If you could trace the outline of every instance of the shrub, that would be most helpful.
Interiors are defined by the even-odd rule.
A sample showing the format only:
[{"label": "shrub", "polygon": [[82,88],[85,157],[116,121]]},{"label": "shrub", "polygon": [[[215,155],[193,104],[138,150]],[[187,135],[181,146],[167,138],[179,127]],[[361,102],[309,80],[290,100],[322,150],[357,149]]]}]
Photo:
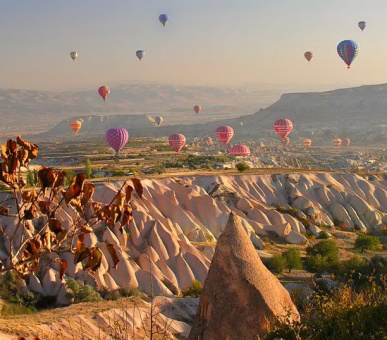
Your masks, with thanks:
[{"label": "shrub", "polygon": [[69,288],[72,292],[74,296],[74,301],[75,303],[86,302],[97,302],[102,300],[102,298],[100,294],[92,287],[80,281],[76,281],[75,279],[71,278],[69,278],[66,283],[67,288]]},{"label": "shrub", "polygon": [[306,251],[308,255],[320,255],[323,257],[327,257],[327,260],[332,263],[338,261],[338,258],[339,250],[335,242],[331,240],[324,240],[312,247],[307,247]]},{"label": "shrub", "polygon": [[236,167],[239,172],[244,172],[250,169],[250,166],[245,162],[240,162],[242,163],[238,163],[237,162]]},{"label": "shrub", "polygon": [[330,236],[329,235],[327,231],[324,230],[320,232],[317,238],[320,239],[329,239]]},{"label": "shrub", "polygon": [[278,274],[281,274],[284,270],[286,267],[286,259],[281,255],[274,255],[274,256],[270,258],[267,264],[268,269]]},{"label": "shrub", "polygon": [[91,162],[89,158],[88,157],[85,161],[85,167],[84,169],[86,178],[89,179],[91,178],[92,173],[92,169]]},{"label": "shrub", "polygon": [[288,268],[289,273],[294,269],[302,269],[302,263],[299,250],[295,248],[291,248],[282,253],[282,256],[285,260],[285,264],[287,270]]},{"label": "shrub", "polygon": [[203,290],[203,286],[201,282],[196,280],[193,280],[192,282],[192,286],[187,288],[184,290],[182,290],[182,293],[183,297],[199,297],[201,294]]},{"label": "shrub", "polygon": [[305,261],[305,266],[308,271],[314,273],[321,274],[330,270],[330,266],[328,258],[319,254],[318,254],[307,257]]},{"label": "shrub", "polygon": [[380,249],[380,239],[377,237],[363,234],[359,234],[355,242],[355,248],[361,250],[359,251],[364,252],[366,250],[374,251]]}]

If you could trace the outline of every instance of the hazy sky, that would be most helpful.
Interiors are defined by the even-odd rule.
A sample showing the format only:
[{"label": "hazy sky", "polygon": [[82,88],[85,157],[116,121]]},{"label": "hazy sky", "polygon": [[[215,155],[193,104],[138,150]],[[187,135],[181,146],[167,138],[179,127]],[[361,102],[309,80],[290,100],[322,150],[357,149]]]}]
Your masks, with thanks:
[{"label": "hazy sky", "polygon": [[[351,85],[373,84],[387,82],[387,70],[385,66],[387,58],[387,0],[148,0],[0,0],[0,87],[29,89],[62,90],[94,89],[101,85],[140,80],[165,82],[178,84],[243,86],[247,84],[276,84],[292,88],[321,88]],[[343,39],[352,39],[358,42],[361,51],[349,71],[336,53],[336,45]],[[157,19],[160,13],[166,13],[171,17],[167,27],[163,28]],[[307,49],[313,51],[316,55],[309,65],[302,56]],[[134,54],[139,48],[147,53],[141,63]],[[79,57],[74,63],[68,55],[73,49],[79,52]],[[368,22],[364,33],[356,26],[361,19]]]}]

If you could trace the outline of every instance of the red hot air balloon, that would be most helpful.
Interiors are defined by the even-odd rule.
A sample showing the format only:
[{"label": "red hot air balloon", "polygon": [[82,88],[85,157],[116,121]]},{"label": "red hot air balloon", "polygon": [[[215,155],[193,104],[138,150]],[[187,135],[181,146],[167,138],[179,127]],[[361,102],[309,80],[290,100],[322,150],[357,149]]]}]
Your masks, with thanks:
[{"label": "red hot air balloon", "polygon": [[349,138],[346,138],[342,140],[342,146],[345,147],[349,147],[350,143],[351,142]]},{"label": "red hot air balloon", "polygon": [[274,125],[274,129],[276,133],[280,136],[281,139],[283,139],[288,136],[288,134],[292,131],[293,127],[293,123],[288,119],[278,119],[275,123]]},{"label": "red hot air balloon", "polygon": [[287,147],[288,146],[290,142],[290,138],[286,137],[282,139],[281,138],[281,143],[283,147]]},{"label": "red hot air balloon", "polygon": [[216,129],[216,136],[219,142],[220,141],[223,145],[223,146],[227,145],[232,138],[234,134],[234,131],[232,127],[228,126],[221,126]]},{"label": "red hot air balloon", "polygon": [[238,156],[236,155],[243,156],[249,156],[250,154],[250,148],[245,145],[236,145],[231,148],[230,154],[233,155]]},{"label": "red hot air balloon", "polygon": [[186,139],[184,135],[180,134],[173,134],[169,136],[169,144],[173,150],[177,152],[177,153],[181,151],[186,142]]},{"label": "red hot air balloon", "polygon": [[306,147],[310,147],[312,144],[312,143],[311,139],[304,139],[303,141],[303,145]]},{"label": "red hot air balloon", "polygon": [[339,148],[341,145],[342,144],[342,140],[339,138],[337,138],[332,141],[333,146]]},{"label": "red hot air balloon", "polygon": [[99,94],[103,99],[105,101],[110,93],[110,88],[107,86],[101,86],[100,88],[99,86],[98,92]]},{"label": "red hot air balloon", "polygon": [[313,52],[308,51],[304,53],[304,56],[307,61],[310,62],[310,61],[313,57],[314,56]]},{"label": "red hot air balloon", "polygon": [[82,126],[82,125],[81,121],[77,120],[76,121],[72,121],[70,124],[70,127],[74,132],[76,135],[80,129]]},{"label": "red hot air balloon", "polygon": [[196,113],[199,114],[199,113],[202,109],[201,106],[197,105],[195,105],[194,108],[193,108]]},{"label": "red hot air balloon", "polygon": [[122,128],[112,128],[107,131],[106,136],[107,141],[109,144],[115,151],[117,153],[125,146],[128,140],[129,135],[127,130]]}]

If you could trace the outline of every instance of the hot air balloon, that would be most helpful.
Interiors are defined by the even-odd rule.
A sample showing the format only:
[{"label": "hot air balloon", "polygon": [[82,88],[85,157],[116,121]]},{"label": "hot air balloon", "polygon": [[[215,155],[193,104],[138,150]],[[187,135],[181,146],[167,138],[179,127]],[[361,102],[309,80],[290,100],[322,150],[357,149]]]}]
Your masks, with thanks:
[{"label": "hot air balloon", "polygon": [[203,142],[209,144],[209,145],[213,145],[213,141],[211,137],[205,137],[204,139],[203,137]]},{"label": "hot air balloon", "polygon": [[221,126],[216,129],[216,136],[219,142],[220,141],[223,145],[223,146],[227,145],[232,138],[234,134],[234,131],[232,127],[228,126]]},{"label": "hot air balloon", "polygon": [[281,143],[283,147],[287,147],[288,146],[290,142],[290,138],[288,137],[284,137],[286,138],[281,139]]},{"label": "hot air balloon", "polygon": [[82,125],[81,121],[77,120],[76,121],[72,121],[70,124],[70,127],[74,132],[76,135],[80,129],[82,126]]},{"label": "hot air balloon", "polygon": [[167,14],[161,14],[159,17],[159,21],[161,22],[164,27],[165,27],[169,20],[169,18]]},{"label": "hot air balloon", "polygon": [[78,57],[78,53],[74,51],[70,53],[70,58],[71,56],[72,60],[74,60]]},{"label": "hot air balloon", "polygon": [[307,61],[310,62],[310,61],[313,57],[314,56],[313,52],[308,51],[304,53],[304,56]]},{"label": "hot air balloon", "polygon": [[178,153],[182,149],[186,142],[186,139],[184,135],[180,134],[173,134],[169,136],[169,144],[173,150],[177,152]]},{"label": "hot air balloon", "polygon": [[360,21],[358,24],[358,26],[363,32],[366,27],[366,22],[365,21]]},{"label": "hot air balloon", "polygon": [[359,48],[356,42],[351,40],[345,40],[341,42],[340,42],[337,47],[337,52],[342,60],[347,64],[347,65],[349,69],[352,62],[353,62],[357,55],[359,51]]},{"label": "hot air balloon", "polygon": [[343,141],[339,138],[335,138],[337,139],[334,139],[332,143],[334,147],[340,148],[339,147],[341,146],[342,142]]},{"label": "hot air balloon", "polygon": [[230,153],[231,155],[240,156],[249,156],[250,154],[250,149],[245,145],[236,145],[232,147]]},{"label": "hot air balloon", "polygon": [[113,128],[108,130],[106,134],[106,138],[108,143],[113,149],[116,153],[123,149],[123,148],[126,144],[128,140],[129,135],[127,130],[123,128]]},{"label": "hot air balloon", "polygon": [[163,120],[164,119],[160,116],[156,116],[155,118],[155,122],[156,126],[160,126],[162,124]]},{"label": "hot air balloon", "polygon": [[311,139],[304,139],[303,142],[303,146],[308,147],[309,147],[313,144],[312,143]]},{"label": "hot air balloon", "polygon": [[342,146],[345,147],[349,147],[350,143],[351,142],[349,138],[344,138],[342,141]]},{"label": "hot air balloon", "polygon": [[293,123],[288,119],[278,119],[275,123],[274,125],[274,129],[276,133],[280,136],[281,139],[283,139],[288,136],[288,134],[292,131],[293,127]]},{"label": "hot air balloon", "polygon": [[99,86],[98,92],[99,94],[103,99],[105,101],[110,93],[110,88],[107,86],[101,86],[100,88]]},{"label": "hot air balloon", "polygon": [[239,123],[242,127],[244,124],[243,122],[239,122]]},{"label": "hot air balloon", "polygon": [[197,114],[202,110],[201,106],[197,105],[195,105],[193,109]]},{"label": "hot air balloon", "polygon": [[136,53],[136,55],[140,61],[142,60],[145,54],[146,53],[142,50],[137,50]]}]

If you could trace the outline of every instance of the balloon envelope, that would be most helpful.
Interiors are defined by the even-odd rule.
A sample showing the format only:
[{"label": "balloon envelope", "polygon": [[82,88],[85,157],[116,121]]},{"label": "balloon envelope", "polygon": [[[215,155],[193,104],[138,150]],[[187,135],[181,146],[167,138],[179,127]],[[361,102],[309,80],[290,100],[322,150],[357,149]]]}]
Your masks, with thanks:
[{"label": "balloon envelope", "polygon": [[363,31],[366,27],[366,22],[364,21],[360,21],[358,24],[359,28]]},{"label": "balloon envelope", "polygon": [[221,126],[216,129],[216,136],[219,142],[220,141],[223,145],[224,146],[228,144],[228,143],[232,138],[234,134],[234,131],[232,127],[228,126]]},{"label": "balloon envelope", "polygon": [[123,128],[113,128],[108,130],[106,134],[106,138],[108,143],[113,149],[116,153],[117,153],[125,146],[128,140],[129,135],[127,130]]},{"label": "balloon envelope", "polygon": [[78,57],[78,53],[74,51],[70,53],[70,57],[74,60]]},{"label": "balloon envelope", "polygon": [[82,125],[81,121],[77,120],[76,121],[72,121],[70,124],[70,127],[74,132],[76,135],[80,129],[82,126]]},{"label": "balloon envelope", "polygon": [[358,54],[359,50],[359,48],[356,42],[351,40],[345,40],[341,42],[340,42],[337,47],[337,52],[342,60],[347,64],[348,68],[350,68],[351,63],[352,63]]},{"label": "balloon envelope", "polygon": [[169,136],[169,144],[174,151],[178,152],[182,149],[185,144],[186,140],[185,136],[181,134],[173,134]]},{"label": "balloon envelope", "polygon": [[343,141],[339,138],[337,138],[332,141],[333,146],[338,148],[339,147],[341,146],[342,142]]},{"label": "balloon envelope", "polygon": [[156,116],[155,118],[155,122],[156,126],[160,126],[162,124],[163,120],[164,119],[160,116]]},{"label": "balloon envelope", "polygon": [[342,141],[342,146],[347,147],[349,147],[350,143],[351,142],[349,138],[344,138]]},{"label": "balloon envelope", "polygon": [[250,149],[245,145],[236,145],[231,148],[230,154],[233,155],[238,156],[236,155],[243,156],[249,156],[250,154]]},{"label": "balloon envelope", "polygon": [[138,50],[137,52],[136,50],[136,55],[140,61],[141,61],[145,54],[146,53],[142,50]]},{"label": "balloon envelope", "polygon": [[303,145],[306,147],[308,147],[312,145],[312,143],[311,139],[304,139],[303,141]]},{"label": "balloon envelope", "polygon": [[103,99],[105,101],[110,93],[110,88],[107,86],[101,86],[100,88],[99,86],[98,92],[99,94]]},{"label": "balloon envelope", "polygon": [[305,59],[309,62],[313,57],[314,56],[313,52],[308,51],[304,53],[304,55]]},{"label": "balloon envelope", "polygon": [[169,18],[167,14],[162,14],[159,16],[159,20],[163,25],[165,27],[169,20]]},{"label": "balloon envelope", "polygon": [[197,105],[195,105],[193,109],[194,109],[194,110],[197,114],[202,110],[201,106]]},{"label": "balloon envelope", "polygon": [[282,139],[286,138],[293,128],[293,123],[288,119],[279,119],[275,122],[274,127],[275,132],[280,136],[281,140]]}]

